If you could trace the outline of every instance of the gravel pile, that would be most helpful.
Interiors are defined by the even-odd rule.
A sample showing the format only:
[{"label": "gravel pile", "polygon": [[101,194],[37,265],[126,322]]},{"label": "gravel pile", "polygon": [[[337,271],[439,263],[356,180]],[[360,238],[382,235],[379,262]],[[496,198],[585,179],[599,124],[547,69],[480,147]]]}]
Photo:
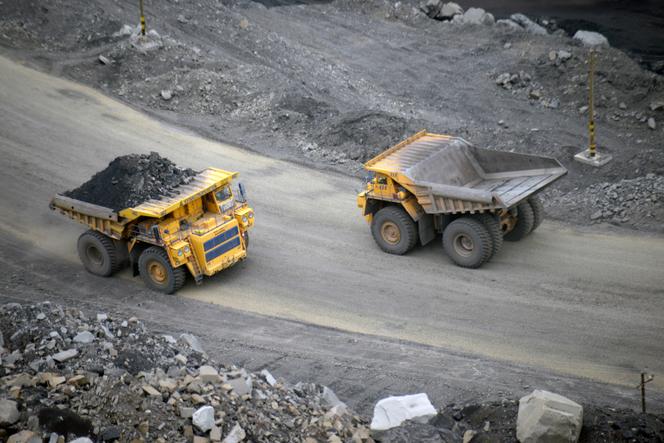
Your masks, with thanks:
[{"label": "gravel pile", "polygon": [[548,192],[549,197],[543,199],[545,206],[552,206],[563,207],[571,214],[575,214],[581,221],[594,223],[609,222],[613,224],[630,226],[639,225],[651,225],[656,230],[658,224],[660,229],[664,213],[664,176],[649,173],[645,176],[632,179],[624,179],[615,183],[603,182],[589,186],[584,190],[579,190],[573,198],[554,189]]},{"label": "gravel pile", "polygon": [[327,388],[310,384],[300,384],[290,387],[275,379],[266,371],[256,375],[231,365],[219,365],[207,357],[196,337],[184,333],[179,339],[152,334],[136,318],[116,319],[102,313],[90,319],[80,311],[45,302],[37,305],[8,304],[0,307],[0,441],[14,441],[11,436],[18,434],[26,441],[35,436],[39,441],[64,442],[80,437],[101,441],[205,442],[214,441],[235,442],[246,441],[261,442],[370,441],[368,428]]},{"label": "gravel pile", "polygon": [[150,199],[159,199],[173,195],[173,191],[180,185],[187,184],[196,173],[191,169],[184,169],[180,168],[167,158],[161,157],[157,152],[152,152],[148,155],[132,154],[118,157],[109,163],[108,167],[93,176],[90,180],[79,187],[64,194],[69,197],[112,209],[116,211],[130,207],[136,206]]}]

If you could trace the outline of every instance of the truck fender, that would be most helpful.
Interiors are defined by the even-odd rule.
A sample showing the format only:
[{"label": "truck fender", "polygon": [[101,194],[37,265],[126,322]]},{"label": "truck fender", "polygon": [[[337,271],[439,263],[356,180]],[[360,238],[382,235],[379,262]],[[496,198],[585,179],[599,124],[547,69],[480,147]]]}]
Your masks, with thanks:
[{"label": "truck fender", "polygon": [[428,214],[424,214],[417,222],[418,226],[419,236],[420,241],[423,246],[435,239],[436,234],[433,215]]},{"label": "truck fender", "polygon": [[424,211],[422,207],[418,202],[416,197],[411,195],[410,197],[402,201],[401,200],[401,204],[406,211],[411,217],[414,221],[418,222],[426,213]]}]

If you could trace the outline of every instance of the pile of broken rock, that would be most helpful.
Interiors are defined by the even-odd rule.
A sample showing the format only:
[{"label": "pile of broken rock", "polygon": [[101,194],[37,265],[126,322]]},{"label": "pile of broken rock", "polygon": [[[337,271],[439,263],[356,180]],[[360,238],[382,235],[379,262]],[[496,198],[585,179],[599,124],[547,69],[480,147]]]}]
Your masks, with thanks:
[{"label": "pile of broken rock", "polygon": [[221,441],[228,443],[245,441],[264,442],[369,441],[369,428],[327,388],[310,384],[300,384],[290,387],[265,371],[255,375],[233,365],[218,365],[207,357],[196,337],[184,333],[179,339],[149,333],[137,318],[117,319],[103,313],[89,319],[80,311],[45,302],[35,305],[8,304],[0,307],[0,441],[9,443],[114,441],[197,442]]}]

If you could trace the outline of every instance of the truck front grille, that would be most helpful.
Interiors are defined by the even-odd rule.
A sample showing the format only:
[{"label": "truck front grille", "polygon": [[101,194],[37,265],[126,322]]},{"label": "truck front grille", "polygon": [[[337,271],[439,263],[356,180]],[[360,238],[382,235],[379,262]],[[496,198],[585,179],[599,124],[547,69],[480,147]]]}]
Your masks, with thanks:
[{"label": "truck front grille", "polygon": [[232,249],[237,247],[241,244],[238,234],[239,232],[237,227],[234,227],[205,242],[204,244],[205,256],[207,263]]}]

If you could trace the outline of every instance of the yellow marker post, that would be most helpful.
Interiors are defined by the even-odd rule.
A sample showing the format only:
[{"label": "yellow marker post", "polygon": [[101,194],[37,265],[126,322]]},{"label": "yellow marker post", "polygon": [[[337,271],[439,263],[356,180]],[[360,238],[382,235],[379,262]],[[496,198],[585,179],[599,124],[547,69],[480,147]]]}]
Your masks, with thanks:
[{"label": "yellow marker post", "polygon": [[588,125],[589,133],[589,156],[593,159],[596,155],[595,126],[594,115],[594,81],[595,59],[595,51],[591,50],[590,53],[588,79],[589,77],[589,121]]},{"label": "yellow marker post", "polygon": [[142,35],[146,35],[146,26],[144,12],[144,0],[139,0],[140,12],[140,17],[141,33]]},{"label": "yellow marker post", "polygon": [[599,154],[597,151],[596,138],[595,140],[594,97],[595,82],[594,80],[596,60],[596,54],[595,50],[591,50],[589,56],[588,81],[589,91],[588,96],[589,102],[588,111],[589,115],[588,120],[588,126],[589,136],[588,149],[581,152],[575,155],[574,159],[582,163],[596,167],[602,166],[611,160],[612,156],[608,154]]}]

